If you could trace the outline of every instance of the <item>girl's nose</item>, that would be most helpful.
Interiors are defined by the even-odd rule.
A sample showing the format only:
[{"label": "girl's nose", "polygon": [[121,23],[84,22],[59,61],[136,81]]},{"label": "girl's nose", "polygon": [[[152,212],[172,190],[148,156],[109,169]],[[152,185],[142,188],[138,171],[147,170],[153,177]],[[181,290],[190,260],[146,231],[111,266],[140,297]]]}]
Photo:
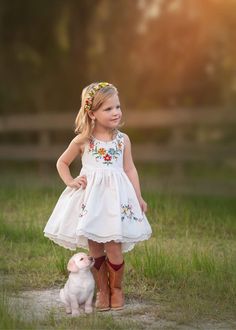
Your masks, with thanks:
[{"label": "girl's nose", "polygon": [[121,110],[119,109],[115,109],[113,112],[113,116],[116,117],[121,115]]},{"label": "girl's nose", "polygon": [[120,111],[121,113],[121,108],[120,107],[116,108],[118,107],[114,107],[114,111],[119,113]]}]

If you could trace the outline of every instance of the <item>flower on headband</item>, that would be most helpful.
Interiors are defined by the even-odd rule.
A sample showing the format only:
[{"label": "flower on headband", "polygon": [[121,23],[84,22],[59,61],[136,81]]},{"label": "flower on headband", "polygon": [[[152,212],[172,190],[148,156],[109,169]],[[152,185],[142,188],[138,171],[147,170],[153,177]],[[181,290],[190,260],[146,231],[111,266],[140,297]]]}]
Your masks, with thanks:
[{"label": "flower on headband", "polygon": [[91,110],[94,97],[97,91],[98,91],[102,88],[108,86],[112,85],[111,84],[106,82],[100,82],[100,83],[91,89],[88,94],[89,94],[89,97],[85,100],[85,104],[84,108],[86,112],[87,111]]}]

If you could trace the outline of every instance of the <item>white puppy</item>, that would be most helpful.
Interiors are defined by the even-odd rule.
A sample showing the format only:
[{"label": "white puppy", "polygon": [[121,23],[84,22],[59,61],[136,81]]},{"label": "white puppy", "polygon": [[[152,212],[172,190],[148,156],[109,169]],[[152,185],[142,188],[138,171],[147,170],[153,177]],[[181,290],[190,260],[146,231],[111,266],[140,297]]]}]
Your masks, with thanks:
[{"label": "white puppy", "polygon": [[61,301],[65,304],[66,309],[66,313],[72,313],[72,316],[79,316],[79,305],[84,304],[85,313],[90,313],[93,311],[92,306],[92,301],[94,292],[95,284],[93,276],[90,270],[94,263],[94,259],[84,253],[77,253],[70,259],[68,263],[67,268],[70,272],[69,277],[63,289],[60,290],[60,297]]}]

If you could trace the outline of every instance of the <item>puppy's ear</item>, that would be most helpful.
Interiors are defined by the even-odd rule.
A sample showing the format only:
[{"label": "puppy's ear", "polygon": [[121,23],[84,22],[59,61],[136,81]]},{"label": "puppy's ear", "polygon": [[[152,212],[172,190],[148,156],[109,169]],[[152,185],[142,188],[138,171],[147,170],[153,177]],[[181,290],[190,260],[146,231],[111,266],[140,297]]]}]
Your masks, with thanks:
[{"label": "puppy's ear", "polygon": [[78,268],[73,257],[69,260],[67,267],[68,271],[73,272],[78,272]]}]

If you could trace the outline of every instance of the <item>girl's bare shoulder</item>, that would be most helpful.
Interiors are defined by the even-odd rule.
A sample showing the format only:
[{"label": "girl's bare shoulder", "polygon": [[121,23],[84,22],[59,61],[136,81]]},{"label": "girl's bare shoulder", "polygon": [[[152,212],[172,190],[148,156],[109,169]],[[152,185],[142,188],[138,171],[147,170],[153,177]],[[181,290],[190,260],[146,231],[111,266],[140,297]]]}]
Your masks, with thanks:
[{"label": "girl's bare shoulder", "polygon": [[77,144],[78,145],[82,145],[84,142],[82,139],[80,134],[77,135],[73,138],[71,142]]},{"label": "girl's bare shoulder", "polygon": [[87,142],[84,140],[85,139],[80,136],[82,135],[78,135],[72,139],[71,144],[78,148],[81,155],[83,153],[85,144]]},{"label": "girl's bare shoulder", "polygon": [[125,133],[122,132],[124,139],[124,141],[125,145],[129,144],[127,145],[131,144],[129,136]]}]

